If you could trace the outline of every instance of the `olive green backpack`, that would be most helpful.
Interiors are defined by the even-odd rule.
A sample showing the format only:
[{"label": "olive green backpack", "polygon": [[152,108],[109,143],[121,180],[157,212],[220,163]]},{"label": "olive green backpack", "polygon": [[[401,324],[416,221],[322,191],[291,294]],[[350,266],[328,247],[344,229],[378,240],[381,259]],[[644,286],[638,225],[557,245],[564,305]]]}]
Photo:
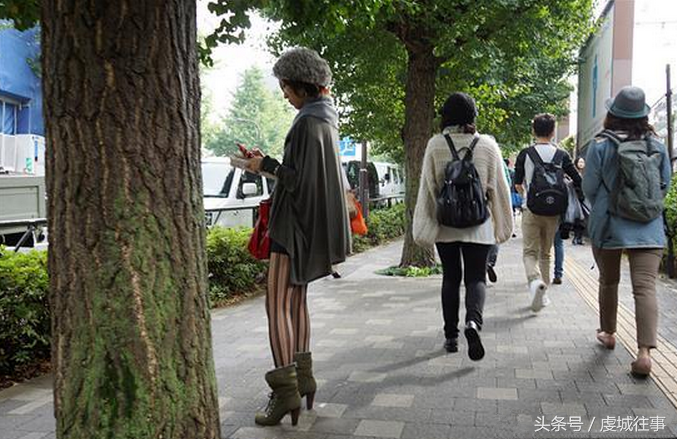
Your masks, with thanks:
[{"label": "olive green backpack", "polygon": [[609,212],[617,216],[638,222],[645,223],[652,221],[663,213],[666,184],[661,178],[661,168],[662,156],[661,151],[653,147],[649,137],[637,140],[622,140],[614,131],[606,130],[599,135],[609,139],[616,148],[618,164],[618,176],[615,186],[608,191],[610,195]]}]

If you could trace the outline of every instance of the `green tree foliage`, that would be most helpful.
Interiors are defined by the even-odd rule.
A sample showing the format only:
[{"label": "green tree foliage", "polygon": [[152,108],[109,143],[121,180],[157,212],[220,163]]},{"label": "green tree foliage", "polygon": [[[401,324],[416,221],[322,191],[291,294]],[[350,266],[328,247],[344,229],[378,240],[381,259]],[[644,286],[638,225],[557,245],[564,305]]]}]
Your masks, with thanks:
[{"label": "green tree foliage", "polygon": [[[404,156],[407,175],[419,175],[426,142],[435,128],[435,112],[449,92],[459,90],[468,92],[478,99],[480,113],[479,130],[494,134],[501,144],[516,145],[529,138],[529,121],[535,113],[546,111],[562,114],[567,110],[562,103],[570,91],[565,79],[575,68],[575,52],[588,34],[591,26],[592,0],[342,0],[335,1],[285,0],[232,1],[215,0],[210,5],[211,11],[225,18],[221,26],[206,44],[237,40],[243,36],[238,31],[248,26],[247,9],[256,8],[268,17],[282,22],[281,30],[273,41],[276,51],[290,45],[301,44],[317,49],[331,62],[335,77],[335,93],[342,105],[344,126],[353,137],[374,140],[380,150],[395,150],[394,156]],[[408,229],[401,265],[430,265],[433,252],[415,248]],[[410,177],[407,184],[408,218],[414,208],[418,184]]]},{"label": "green tree foliage", "polygon": [[[203,148],[210,143],[220,130],[219,124],[215,123],[211,117],[214,110],[213,99],[213,95],[211,91],[205,87],[205,83],[202,79],[215,68],[214,64],[208,64],[200,63],[200,75],[201,79],[200,84],[201,97],[200,104],[200,121],[201,145]],[[199,37],[199,39],[204,45],[204,37]]]},{"label": "green tree foliage", "polygon": [[465,90],[477,98],[480,111],[478,124],[483,131],[493,133],[501,144],[518,145],[528,140],[530,134],[529,123],[535,113],[547,111],[560,115],[567,114],[566,100],[571,90],[565,78],[575,70],[575,52],[590,30],[591,0],[486,0],[482,1],[452,0],[427,1],[367,0],[331,1],[321,5],[308,0],[264,0],[245,2],[218,0],[210,3],[210,10],[218,14],[231,14],[205,43],[236,42],[243,38],[242,30],[250,26],[246,10],[254,7],[271,19],[282,20],[282,30],[271,40],[273,52],[279,53],[287,46],[301,44],[316,48],[331,62],[335,78],[334,91],[343,109],[342,130],[353,137],[370,139],[376,143],[377,150],[395,150],[395,156],[402,157],[401,149],[408,53],[418,41],[430,42],[438,61],[435,102],[437,108],[451,91]]},{"label": "green tree foliage", "polygon": [[204,137],[203,145],[218,155],[228,155],[237,152],[236,142],[243,143],[249,148],[258,147],[267,153],[276,156],[281,156],[284,144],[284,139],[294,117],[293,111],[287,102],[282,99],[281,94],[277,95],[270,91],[264,81],[263,72],[256,66],[245,71],[234,97],[233,103],[226,117],[221,120],[215,127],[209,128],[208,135]]},{"label": "green tree foliage", "polygon": [[10,19],[14,22],[14,26],[19,30],[25,30],[34,26],[38,22],[39,16],[39,0],[0,0],[0,19]]}]

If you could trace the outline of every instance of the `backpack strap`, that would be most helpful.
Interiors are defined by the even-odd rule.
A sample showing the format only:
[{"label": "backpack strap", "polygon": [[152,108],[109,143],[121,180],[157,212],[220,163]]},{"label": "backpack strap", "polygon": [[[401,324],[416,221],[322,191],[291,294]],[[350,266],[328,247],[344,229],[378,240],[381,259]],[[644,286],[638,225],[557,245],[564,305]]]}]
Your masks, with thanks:
[{"label": "backpack strap", "polygon": [[551,162],[552,163],[558,166],[560,166],[563,164],[563,160],[565,155],[564,151],[558,148],[555,153]]},{"label": "backpack strap", "polygon": [[[601,137],[608,139],[617,147],[621,144],[624,140],[619,137],[614,131],[605,129],[596,136]],[[648,133],[641,138],[636,140],[643,140],[646,144],[646,149],[648,154],[655,152],[655,148],[653,148],[651,141],[651,137]]]},{"label": "backpack strap", "polygon": [[[545,164],[537,150],[534,144],[526,150],[527,154],[534,164],[543,167],[545,166]],[[562,165],[564,156],[564,151],[557,148],[550,163],[560,166]]]},{"label": "backpack strap", "polygon": [[464,151],[465,149],[466,153],[463,158],[464,161],[472,161],[473,157],[474,149],[477,144],[479,141],[479,136],[475,136],[469,145],[469,146],[460,149],[459,152]]},{"label": "backpack strap", "polygon": [[538,152],[535,147],[533,145],[528,148],[527,148],[526,152],[528,156],[534,164],[543,167],[544,163]]},{"label": "backpack strap", "polygon": [[453,142],[449,134],[444,134],[444,138],[446,139],[447,143],[452,155],[453,159],[456,161],[460,160],[459,156],[456,150]]},{"label": "backpack strap", "polygon": [[615,145],[619,145],[622,141],[622,139],[614,132],[610,130],[605,129],[597,135],[600,137],[603,137],[608,139],[612,141]]},{"label": "backpack strap", "polygon": [[471,142],[467,148],[463,148],[466,149],[468,149],[469,152],[467,153],[470,154],[472,156],[474,149],[478,142],[479,142],[480,138],[478,135],[476,135]]}]

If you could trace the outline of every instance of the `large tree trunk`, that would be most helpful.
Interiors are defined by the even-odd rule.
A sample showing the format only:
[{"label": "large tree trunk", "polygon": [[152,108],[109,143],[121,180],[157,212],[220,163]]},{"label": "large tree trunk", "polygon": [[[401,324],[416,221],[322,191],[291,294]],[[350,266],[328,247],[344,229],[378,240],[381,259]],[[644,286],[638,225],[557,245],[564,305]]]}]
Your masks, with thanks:
[{"label": "large tree trunk", "polygon": [[168,438],[219,438],[217,391],[211,347],[210,316],[207,302],[199,136],[199,85],[196,46],[195,1],[108,0],[42,0],[44,101],[48,150],[47,166],[50,292],[53,340],[52,355],[55,374],[55,410],[58,438]]},{"label": "large tree trunk", "polygon": [[427,142],[431,135],[434,116],[434,105],[436,72],[438,64],[433,52],[433,46],[429,44],[420,44],[408,48],[408,69],[405,93],[405,122],[403,132],[403,137],[405,154],[406,188],[405,204],[406,208],[406,221],[407,227],[400,266],[430,266],[434,264],[434,250],[430,248],[423,248],[414,243],[412,235],[412,220],[418,192],[423,158]]}]

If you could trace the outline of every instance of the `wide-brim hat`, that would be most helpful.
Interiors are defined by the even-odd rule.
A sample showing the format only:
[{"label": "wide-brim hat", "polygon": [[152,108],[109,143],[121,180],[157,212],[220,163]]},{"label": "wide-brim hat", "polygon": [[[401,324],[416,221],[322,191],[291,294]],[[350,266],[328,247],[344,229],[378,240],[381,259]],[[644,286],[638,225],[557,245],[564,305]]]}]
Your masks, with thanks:
[{"label": "wide-brim hat", "polygon": [[645,117],[650,114],[651,108],[645,101],[645,93],[641,88],[633,86],[627,86],[622,88],[614,98],[608,99],[605,103],[607,110],[613,115],[620,118],[631,119],[636,119]]}]

